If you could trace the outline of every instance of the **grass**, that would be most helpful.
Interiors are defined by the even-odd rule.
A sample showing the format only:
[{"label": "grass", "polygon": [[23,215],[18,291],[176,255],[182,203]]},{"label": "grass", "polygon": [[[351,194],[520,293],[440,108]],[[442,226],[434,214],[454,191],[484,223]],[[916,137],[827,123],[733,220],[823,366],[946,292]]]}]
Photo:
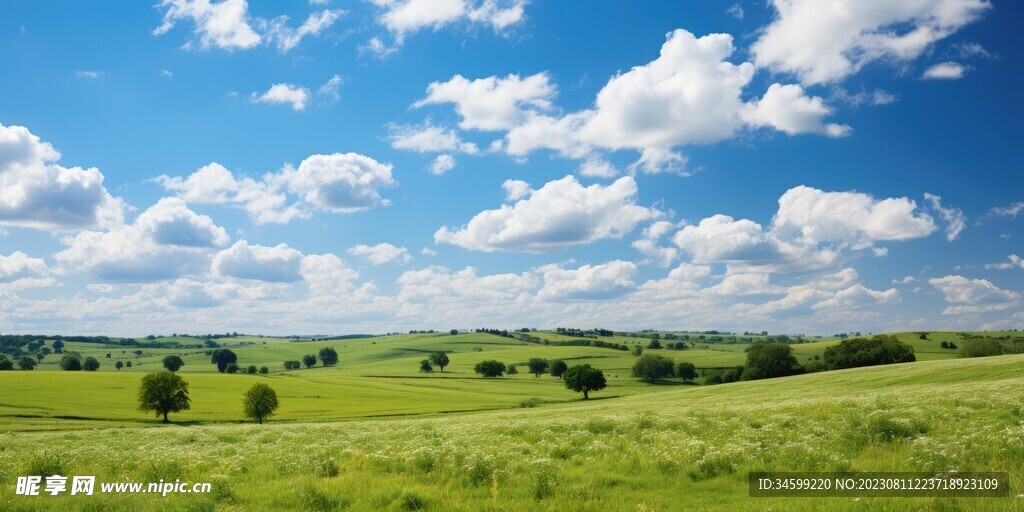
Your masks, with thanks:
[{"label": "grass", "polygon": [[[0,433],[0,481],[36,471],[96,475],[99,481],[211,481],[213,494],[28,497],[12,496],[12,485],[0,486],[0,509],[17,511],[44,508],[75,510],[649,510],[1020,510],[1016,489],[1024,485],[1024,356],[934,361],[803,375],[789,378],[711,386],[647,387],[662,390],[622,398],[414,418],[364,419],[331,423],[276,421],[263,425],[214,424]],[[768,470],[1010,471],[1013,492],[1009,498],[966,499],[936,498],[793,499],[747,497],[746,476],[749,471]],[[189,381],[214,380],[229,388],[245,386],[254,377],[189,374]],[[274,386],[291,379],[311,387],[334,370],[303,371],[310,377],[275,376]],[[132,374],[113,375],[112,385],[129,385]],[[519,376],[510,385],[543,380]],[[103,373],[72,377],[101,379]],[[304,414],[297,408],[281,416]],[[491,394],[477,378],[479,391]]]}]

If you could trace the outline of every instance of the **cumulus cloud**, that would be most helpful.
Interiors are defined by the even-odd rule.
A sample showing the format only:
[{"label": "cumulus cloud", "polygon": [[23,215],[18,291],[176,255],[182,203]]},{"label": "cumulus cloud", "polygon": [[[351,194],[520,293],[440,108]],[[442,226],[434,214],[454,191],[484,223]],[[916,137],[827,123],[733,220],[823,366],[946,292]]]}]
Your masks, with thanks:
[{"label": "cumulus cloud", "polygon": [[932,210],[940,216],[946,223],[945,233],[948,241],[953,241],[957,239],[966,226],[966,218],[962,210],[955,208],[947,208],[942,206],[941,201],[941,196],[925,193],[924,197],[931,205]]},{"label": "cumulus cloud", "polygon": [[310,100],[311,94],[307,88],[285,83],[279,83],[273,85],[266,91],[262,93],[252,93],[251,100],[254,103],[279,104],[290,104],[292,109],[296,111],[304,110]]},{"label": "cumulus cloud", "polygon": [[412,261],[412,257],[406,247],[398,247],[388,243],[380,243],[372,246],[361,244],[355,246],[348,249],[349,254],[361,257],[366,261],[374,266],[395,262],[404,264]]},{"label": "cumulus cloud", "polygon": [[16,251],[7,256],[0,254],[0,283],[10,283],[21,279],[42,277],[50,274],[50,270],[44,261],[39,258],[34,258],[21,251]]},{"label": "cumulus cloud", "polygon": [[959,63],[951,61],[947,61],[933,65],[926,70],[922,75],[922,79],[939,80],[957,80],[963,78],[969,68]]},{"label": "cumulus cloud", "polygon": [[224,277],[272,282],[295,282],[301,280],[300,268],[303,257],[302,253],[283,243],[273,247],[257,245],[250,245],[247,241],[242,240],[216,254],[213,259],[212,268],[216,275]]},{"label": "cumulus cloud", "polygon": [[567,269],[556,266],[542,267],[539,271],[544,284],[537,294],[538,299],[543,300],[563,299],[576,300],[587,300],[606,299],[619,296],[635,288],[633,280],[637,273],[637,267],[633,262],[616,260],[596,265],[583,265],[575,269]]},{"label": "cumulus cloud", "polygon": [[417,126],[389,124],[390,133],[388,137],[393,148],[421,153],[448,152],[461,152],[469,154],[476,154],[480,151],[475,144],[462,141],[458,134],[453,130],[433,125],[429,121]]},{"label": "cumulus cloud", "polygon": [[175,278],[188,274],[205,272],[211,250],[224,246],[230,241],[225,229],[215,224],[209,217],[192,212],[183,201],[177,198],[164,198],[138,216],[134,223],[117,227],[108,231],[85,231],[62,241],[68,247],[54,255],[62,271],[68,273],[83,270],[91,271],[101,279],[115,281],[149,281]]},{"label": "cumulus cloud", "polygon": [[251,49],[265,42],[275,42],[280,52],[285,53],[296,47],[304,37],[318,35],[328,28],[344,14],[344,10],[325,10],[312,14],[297,28],[287,27],[288,16],[281,16],[268,20],[251,16],[248,9],[248,2],[243,0],[164,0],[156,6],[163,11],[162,24],[152,31],[157,37],[168,32],[180,22],[190,22],[194,27],[193,32],[197,39],[186,42],[183,48],[192,49],[198,41],[198,48],[204,50],[214,47],[229,51]]},{"label": "cumulus cloud", "polygon": [[524,17],[524,7],[527,0],[484,0],[480,2],[473,2],[469,0],[370,0],[384,10],[379,18],[380,23],[394,33],[399,43],[408,35],[427,28],[435,30],[460,21],[491,26],[496,31],[503,30],[522,21]]},{"label": "cumulus cloud", "polygon": [[415,108],[433,104],[452,103],[462,118],[459,124],[460,128],[489,131],[508,130],[523,123],[529,111],[551,109],[551,100],[557,91],[546,73],[539,73],[522,78],[514,73],[503,78],[493,77],[469,80],[458,74],[446,82],[434,82],[427,87],[427,96],[413,104]]},{"label": "cumulus cloud", "polygon": [[498,301],[506,303],[515,301],[538,286],[539,281],[536,276],[530,273],[517,274],[509,273],[480,276],[474,267],[467,267],[456,272],[441,266],[431,266],[425,269],[403,272],[396,281],[399,288],[397,299],[404,303],[423,304],[433,307],[437,304],[453,304],[468,305],[478,301]]},{"label": "cumulus cloud", "polygon": [[768,126],[790,135],[805,133],[817,133],[832,137],[840,137],[848,135],[852,130],[849,126],[832,123],[826,124],[822,122],[822,118],[831,114],[832,110],[826,106],[821,98],[807,96],[801,86],[773,84],[759,101],[746,105],[741,114],[743,120],[753,126]]},{"label": "cumulus cloud", "polygon": [[123,223],[123,201],[113,197],[104,186],[104,176],[98,169],[77,167],[67,168],[56,163],[62,156],[52,145],[43,141],[23,126],[5,126],[0,123],[0,226],[24,227],[50,231],[72,231],[91,228],[107,228]]},{"label": "cumulus cloud", "polygon": [[358,272],[350,268],[345,261],[333,254],[323,254],[321,255],[307,255],[302,259],[299,270],[300,274],[307,284],[311,293],[320,296],[336,295],[348,292],[354,288],[353,283],[359,276]]},{"label": "cumulus cloud", "polygon": [[667,268],[678,258],[679,252],[677,248],[658,246],[660,239],[670,232],[675,226],[672,222],[666,221],[657,221],[643,230],[640,238],[634,241],[631,246],[645,256],[644,264],[652,264]]},{"label": "cumulus cloud", "polygon": [[880,0],[838,0],[831,2],[812,0],[771,0],[778,16],[764,30],[751,48],[757,66],[778,72],[793,73],[806,85],[838,81],[856,72],[866,64],[880,60],[908,60],[918,57],[934,43],[951,35],[979,17],[992,6],[986,0],[915,0],[900,2]]},{"label": "cumulus cloud", "polygon": [[978,313],[1003,310],[1016,306],[1019,302],[1020,295],[1015,292],[1001,289],[988,280],[982,279],[971,279],[958,275],[948,275],[941,278],[933,278],[928,280],[929,284],[942,293],[949,306],[942,313],[948,315]]},{"label": "cumulus cloud", "polygon": [[[302,161],[297,169],[287,164],[279,173],[269,173],[260,180],[236,175],[220,164],[215,162],[202,167],[186,178],[161,175],[155,181],[189,202],[207,204],[229,204],[243,207],[257,224],[276,223],[285,224],[296,218],[308,217],[311,210],[322,210],[337,213],[350,213],[370,209],[378,205],[387,205],[389,201],[380,197],[379,189],[397,185],[391,174],[392,165],[380,163],[369,157],[352,153],[329,155],[313,155]],[[300,197],[295,201],[289,201],[289,193]]]},{"label": "cumulus cloud", "polygon": [[660,215],[658,211],[635,204],[637,192],[636,182],[630,177],[624,177],[607,186],[598,183],[585,188],[571,175],[562,179],[550,182],[513,205],[502,205],[499,209],[483,211],[475,216],[464,226],[456,228],[442,227],[434,235],[435,242],[453,244],[468,249],[488,252],[505,251],[538,253],[560,251],[576,245],[585,244],[608,238],[620,238],[634,229],[638,223],[655,218]]},{"label": "cumulus cloud", "polygon": [[507,201],[517,201],[526,197],[533,191],[531,187],[526,181],[509,179],[502,182],[502,187],[505,191]]}]

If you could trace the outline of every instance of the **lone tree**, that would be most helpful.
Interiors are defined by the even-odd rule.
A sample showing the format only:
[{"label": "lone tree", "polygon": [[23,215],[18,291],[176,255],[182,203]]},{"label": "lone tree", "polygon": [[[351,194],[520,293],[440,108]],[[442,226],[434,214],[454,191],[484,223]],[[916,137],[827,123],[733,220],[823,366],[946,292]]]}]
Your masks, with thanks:
[{"label": "lone tree", "polygon": [[338,362],[339,359],[337,351],[333,348],[329,347],[325,347],[319,350],[319,356],[320,360],[324,366],[335,366]]},{"label": "lone tree", "polygon": [[439,367],[441,372],[443,373],[445,368],[450,362],[449,358],[446,353],[438,351],[433,353],[429,356],[430,362],[434,365]]},{"label": "lone tree", "polygon": [[85,359],[83,363],[83,370],[88,371],[96,371],[100,368],[100,364],[98,360],[94,357],[89,356]]},{"label": "lone tree", "polygon": [[18,367],[22,370],[34,370],[37,365],[37,360],[27,356],[23,356],[18,359]]},{"label": "lone tree", "polygon": [[486,360],[477,363],[474,368],[474,371],[486,378],[491,378],[500,377],[505,373],[506,369],[505,364],[495,360]]},{"label": "lone tree", "polygon": [[184,366],[184,362],[179,356],[175,355],[167,355],[162,361],[163,365],[168,371],[173,372],[177,371]]},{"label": "lone tree", "polygon": [[585,400],[589,399],[589,392],[604,389],[606,386],[606,380],[602,371],[587,364],[570,367],[563,375],[566,388],[578,392],[582,392]]},{"label": "lone tree", "polygon": [[62,357],[60,364],[61,368],[66,371],[80,371],[82,368],[82,362],[78,355],[69,354]]},{"label": "lone tree", "polygon": [[420,363],[419,371],[423,373],[429,373],[433,372],[433,367],[431,361],[428,359],[422,359]]},{"label": "lone tree", "polygon": [[676,364],[675,372],[676,377],[682,378],[684,381],[688,382],[692,381],[698,377],[698,373],[694,364],[687,362],[680,362]]},{"label": "lone tree", "polygon": [[253,419],[262,424],[265,419],[273,415],[276,410],[279,406],[279,401],[276,393],[269,385],[262,383],[256,383],[244,395],[243,401],[244,409],[244,413],[246,417]]},{"label": "lone tree", "polygon": [[450,335],[456,335],[460,332],[456,329],[451,329],[450,331]]},{"label": "lone tree", "polygon": [[635,363],[632,369],[632,375],[645,381],[650,383],[662,378],[671,377],[674,371],[674,365],[671,359],[661,355],[649,354],[644,354]]},{"label": "lone tree", "polygon": [[120,362],[122,361],[118,361],[115,363],[115,367],[117,370],[121,370],[124,366],[124,363]]},{"label": "lone tree", "polygon": [[315,355],[309,354],[305,354],[302,359],[303,364],[308,368],[316,365],[317,359]]},{"label": "lone tree", "polygon": [[531,358],[527,363],[530,373],[532,373],[537,377],[544,373],[548,368],[549,364],[547,360],[542,358]]},{"label": "lone tree", "polygon": [[168,371],[163,371],[143,376],[138,397],[140,411],[149,412],[155,412],[157,416],[163,416],[163,422],[168,422],[168,414],[190,409],[190,401],[187,382],[178,375]]},{"label": "lone tree", "polygon": [[565,372],[568,368],[567,364],[561,360],[555,360],[551,362],[550,369],[550,374],[554,377],[561,378]]},{"label": "lone tree", "polygon": [[211,352],[211,363],[216,364],[219,372],[224,373],[229,365],[237,362],[237,355],[229,349],[216,349]]},{"label": "lone tree", "polygon": [[747,350],[747,361],[741,377],[742,380],[753,380],[779,377],[790,375],[802,371],[796,359],[792,354],[792,349],[788,344],[780,343],[760,343],[750,346]]}]

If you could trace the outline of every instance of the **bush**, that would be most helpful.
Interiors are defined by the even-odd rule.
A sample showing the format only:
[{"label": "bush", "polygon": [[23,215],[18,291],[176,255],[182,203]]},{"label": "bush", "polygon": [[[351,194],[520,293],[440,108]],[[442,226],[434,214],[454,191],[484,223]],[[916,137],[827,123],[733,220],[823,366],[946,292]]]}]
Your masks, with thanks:
[{"label": "bush", "polygon": [[268,374],[269,372],[269,368],[266,366],[262,366],[261,368],[260,366],[259,373],[262,374]]},{"label": "bush", "polygon": [[284,361],[283,365],[286,370],[298,369],[301,368],[301,362],[292,360],[290,361]]},{"label": "bush", "polygon": [[168,355],[162,361],[163,365],[168,371],[173,372],[177,371],[184,366],[184,362],[179,356],[175,355]]},{"label": "bush", "polygon": [[744,380],[753,380],[779,377],[798,373],[800,368],[796,359],[792,354],[792,349],[788,344],[780,343],[757,343],[746,349],[747,355],[747,361],[741,377]]},{"label": "bush", "polygon": [[254,365],[250,365],[247,369],[247,373],[250,374],[256,374],[258,370],[258,368]]},{"label": "bush", "polygon": [[85,359],[82,365],[82,369],[86,371],[96,371],[100,368],[100,364],[98,360],[94,357],[89,356]]},{"label": "bush", "polygon": [[632,376],[639,378],[647,382],[652,382],[659,379],[673,376],[674,368],[672,360],[662,355],[647,354],[639,357],[632,368]]},{"label": "bush", "polygon": [[948,350],[949,346],[948,342],[944,341],[940,343],[940,347]]},{"label": "bush", "polygon": [[567,364],[561,360],[555,360],[551,362],[550,369],[550,374],[554,377],[561,378],[565,372],[568,368]]},{"label": "bush", "polygon": [[319,350],[319,356],[321,363],[325,366],[335,366],[338,362],[338,356],[337,352],[334,348],[326,347]]},{"label": "bush", "polygon": [[994,356],[1003,354],[1003,346],[999,341],[989,338],[980,338],[962,341],[962,347],[960,347],[960,357],[981,357]]},{"label": "bush", "polygon": [[662,347],[660,341],[656,339],[652,339],[649,343],[647,347],[649,349],[661,349]]},{"label": "bush", "polygon": [[117,370],[121,370],[124,366],[124,363],[120,362],[122,361],[118,361],[115,363],[115,367]]},{"label": "bush", "polygon": [[518,370],[516,365],[514,364],[508,366],[507,370],[507,374],[509,375],[513,375],[518,374]]},{"label": "bush", "polygon": [[230,374],[236,374],[239,372],[240,368],[236,363],[231,363],[225,368],[225,373]]},{"label": "bush", "polygon": [[675,375],[687,382],[693,381],[698,376],[695,365],[693,363],[685,362],[680,362],[676,364],[675,371]]},{"label": "bush", "polygon": [[826,367],[832,370],[869,366],[911,362],[916,360],[913,349],[910,345],[902,342],[894,336],[888,335],[877,335],[869,339],[861,338],[847,339],[842,341],[837,345],[826,349],[823,358]]},{"label": "bush", "polygon": [[61,368],[66,371],[80,371],[82,368],[82,362],[79,356],[73,354],[69,354],[63,356],[60,363]]},{"label": "bush", "polygon": [[273,415],[279,406],[279,402],[276,392],[266,384],[262,383],[256,383],[244,394],[243,401],[243,406],[245,417],[256,420],[261,425],[265,419]]},{"label": "bush", "polygon": [[433,372],[433,367],[429,359],[422,359],[420,363],[419,371],[423,373],[429,373]]},{"label": "bush", "polygon": [[490,378],[501,377],[507,369],[504,364],[495,360],[486,360],[477,363],[474,368],[475,373],[479,374],[486,378]]},{"label": "bush", "polygon": [[317,357],[311,354],[303,355],[302,362],[308,369],[315,366],[317,362]]}]

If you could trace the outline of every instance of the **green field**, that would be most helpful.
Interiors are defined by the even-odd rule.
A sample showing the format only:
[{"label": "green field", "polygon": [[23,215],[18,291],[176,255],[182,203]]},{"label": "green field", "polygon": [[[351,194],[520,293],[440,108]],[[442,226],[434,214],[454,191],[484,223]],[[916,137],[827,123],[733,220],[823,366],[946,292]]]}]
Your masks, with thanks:
[{"label": "green field", "polygon": [[[543,345],[487,334],[419,334],[318,342],[270,338],[235,338],[220,340],[237,352],[240,366],[269,366],[270,375],[220,375],[203,350],[138,348],[67,342],[65,349],[101,359],[100,372],[60,372],[57,355],[48,356],[38,370],[0,373],[0,510],[33,510],[37,507],[97,510],[279,510],[452,510],[749,510],[847,510],[1002,510],[1022,508],[1019,498],[957,499],[808,499],[747,498],[745,474],[758,470],[1010,471],[1015,490],[1024,484],[1024,392],[1024,355],[958,359],[956,350],[939,348],[942,341],[962,342],[956,333],[931,333],[923,341],[916,332],[897,335],[914,348],[920,362],[711,386],[685,384],[673,378],[647,385],[628,375],[635,357],[629,352],[605,348]],[[99,481],[212,481],[214,494],[166,496],[127,495],[14,497],[13,483],[18,475],[43,474],[96,475]],[[173,426],[136,410],[136,393],[143,374],[159,370],[162,356],[180,353],[187,363],[180,373],[189,383],[193,409],[172,416]],[[608,386],[586,403],[551,375],[532,376],[524,366],[531,356],[592,364],[609,376]],[[706,368],[742,365],[746,344],[700,344],[688,350],[647,350]],[[281,408],[267,425],[243,423],[240,395],[255,382],[268,383],[280,396]],[[282,363],[327,346],[338,349],[339,366],[283,371]],[[473,364],[486,358],[519,365],[520,374],[486,380],[473,374]],[[448,352],[452,363],[443,373],[419,374],[418,361],[438,349]],[[801,363],[839,342],[831,340],[791,345]],[[615,336],[604,341],[647,346],[647,340]],[[132,369],[114,370],[115,360],[133,361]],[[570,338],[551,333],[534,333],[553,342]]]}]

